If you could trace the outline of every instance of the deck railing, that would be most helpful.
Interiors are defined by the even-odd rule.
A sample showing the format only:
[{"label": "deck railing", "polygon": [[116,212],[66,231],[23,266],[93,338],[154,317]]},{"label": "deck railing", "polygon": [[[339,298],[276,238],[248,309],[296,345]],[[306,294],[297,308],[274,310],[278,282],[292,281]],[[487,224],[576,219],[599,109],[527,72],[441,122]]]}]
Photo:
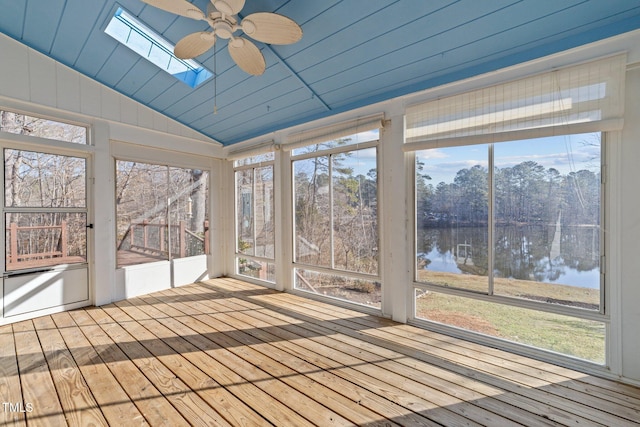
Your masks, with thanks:
[{"label": "deck railing", "polygon": [[86,263],[86,239],[75,232],[76,224],[63,221],[56,225],[18,225],[18,223],[8,223],[8,236],[5,271],[14,271],[32,268],[50,267],[62,264]]},{"label": "deck railing", "polygon": [[[172,257],[180,258],[195,255],[199,252],[209,254],[209,221],[204,221],[204,234],[199,234],[187,229],[187,221],[181,221],[177,224],[171,225],[164,223],[154,223],[146,221],[141,221],[143,222],[130,224],[121,241],[118,246],[118,250],[124,249],[162,256],[168,256],[170,250]],[[195,250],[195,246],[200,247]]]},{"label": "deck railing", "polygon": [[[62,221],[60,225],[36,226],[20,226],[16,223],[10,223],[9,230],[9,237],[10,241],[9,248],[10,250],[7,256],[7,263],[10,265],[33,259],[38,259],[64,257],[68,256],[68,236],[67,221]],[[51,249],[38,252],[31,251],[24,253],[19,253],[19,232],[24,231],[48,230],[52,231],[60,229],[60,234],[58,238],[53,240],[56,250],[51,243]]]}]

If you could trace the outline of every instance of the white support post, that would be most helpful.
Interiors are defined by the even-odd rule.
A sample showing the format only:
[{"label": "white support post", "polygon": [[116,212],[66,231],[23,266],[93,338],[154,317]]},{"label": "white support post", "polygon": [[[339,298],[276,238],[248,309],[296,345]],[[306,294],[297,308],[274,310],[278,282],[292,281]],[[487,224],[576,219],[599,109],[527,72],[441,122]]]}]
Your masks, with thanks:
[{"label": "white support post", "polygon": [[379,168],[381,209],[377,212],[380,223],[381,249],[380,256],[383,289],[383,300],[382,311],[385,316],[389,316],[394,320],[405,323],[409,316],[411,304],[412,262],[413,254],[412,247],[414,239],[411,230],[410,218],[413,218],[412,198],[409,191],[409,180],[407,170],[412,169],[409,159],[413,155],[403,153],[402,148],[404,133],[404,117],[400,114],[394,114],[386,124],[380,140]]},{"label": "white support post", "polygon": [[115,161],[110,152],[109,129],[106,123],[98,122],[93,125],[93,137],[95,148],[95,152],[93,160],[93,171],[95,179],[95,185],[90,181],[88,185],[93,185],[93,190],[88,193],[96,196],[89,198],[88,203],[92,206],[93,218],[88,218],[88,222],[95,224],[94,230],[90,230],[93,234],[93,238],[88,240],[92,243],[93,260],[97,260],[90,269],[90,284],[94,305],[102,305],[114,301],[116,294],[116,225],[114,204],[115,198]]},{"label": "white support post", "polygon": [[218,222],[216,235],[212,249],[212,253],[217,260],[215,263],[216,271],[216,276],[225,275],[232,275],[235,271],[235,255],[236,243],[235,226],[235,176],[233,168],[233,161],[219,160],[218,168],[219,172],[218,177],[218,182],[214,182],[215,194],[215,198],[217,206],[216,210]]},{"label": "white support post", "polygon": [[285,150],[275,151],[274,178],[275,228],[276,226],[275,243],[276,283],[276,289],[283,291],[293,289],[293,273],[292,269],[293,253],[293,217],[292,184],[290,152]]}]

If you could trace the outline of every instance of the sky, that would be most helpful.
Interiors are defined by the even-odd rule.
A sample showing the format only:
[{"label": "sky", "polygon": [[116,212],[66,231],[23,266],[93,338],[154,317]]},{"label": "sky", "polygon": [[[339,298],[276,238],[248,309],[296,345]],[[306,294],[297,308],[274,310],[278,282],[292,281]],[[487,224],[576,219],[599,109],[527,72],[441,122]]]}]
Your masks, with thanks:
[{"label": "sky", "polygon": [[[498,143],[494,145],[495,166],[500,168],[513,166],[526,161],[535,161],[546,169],[553,167],[563,175],[580,170],[587,169],[597,172],[600,167],[599,161],[600,157],[599,133],[574,135],[558,136],[511,142]],[[477,165],[488,166],[488,144],[425,150],[417,152],[417,158],[425,163],[423,173],[428,175],[433,179],[429,182],[435,186],[440,182],[452,182],[455,175],[459,170]]]},{"label": "sky", "polygon": [[[547,137],[511,142],[498,143],[494,145],[495,165],[500,168],[513,166],[526,161],[535,161],[546,169],[555,168],[563,175],[580,170],[587,169],[597,173],[600,168],[599,160],[600,156],[599,133]],[[487,168],[488,162],[488,144],[479,145],[423,150],[416,153],[418,159],[425,163],[423,172],[431,177],[430,183],[435,186],[440,182],[452,182],[457,172],[462,169],[480,165]],[[354,167],[354,176],[361,174],[366,176],[367,172],[376,166],[376,148],[355,151],[350,157],[349,166]]]}]

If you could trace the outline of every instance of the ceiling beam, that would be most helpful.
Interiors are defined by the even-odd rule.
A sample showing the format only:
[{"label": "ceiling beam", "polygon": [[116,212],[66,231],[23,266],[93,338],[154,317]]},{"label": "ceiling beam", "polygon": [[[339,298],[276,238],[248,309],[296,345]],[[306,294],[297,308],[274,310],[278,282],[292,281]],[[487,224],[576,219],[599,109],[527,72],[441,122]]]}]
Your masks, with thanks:
[{"label": "ceiling beam", "polygon": [[291,67],[270,45],[263,43],[264,51],[268,53],[287,70],[288,70],[292,77],[300,83],[300,85],[310,93],[312,99],[316,100],[327,111],[331,111],[331,108],[329,106]]},{"label": "ceiling beam", "polygon": [[[327,103],[298,75],[296,71],[292,69],[289,65],[269,44],[261,43],[264,48],[264,52],[266,52],[274,58],[275,62],[279,62],[302,87],[304,89],[311,95],[311,99],[315,100],[327,111],[331,111],[331,109]],[[238,13],[238,22],[241,22],[244,17],[241,13]]]}]

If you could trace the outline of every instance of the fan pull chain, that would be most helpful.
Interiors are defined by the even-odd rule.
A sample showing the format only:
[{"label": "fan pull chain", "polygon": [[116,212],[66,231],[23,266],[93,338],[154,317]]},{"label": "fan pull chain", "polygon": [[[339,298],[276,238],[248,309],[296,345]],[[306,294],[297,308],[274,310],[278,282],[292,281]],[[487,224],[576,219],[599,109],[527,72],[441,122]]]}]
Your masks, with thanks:
[{"label": "fan pull chain", "polygon": [[214,115],[218,114],[217,113],[217,68],[216,53],[216,49],[215,46],[213,50],[214,80]]}]

